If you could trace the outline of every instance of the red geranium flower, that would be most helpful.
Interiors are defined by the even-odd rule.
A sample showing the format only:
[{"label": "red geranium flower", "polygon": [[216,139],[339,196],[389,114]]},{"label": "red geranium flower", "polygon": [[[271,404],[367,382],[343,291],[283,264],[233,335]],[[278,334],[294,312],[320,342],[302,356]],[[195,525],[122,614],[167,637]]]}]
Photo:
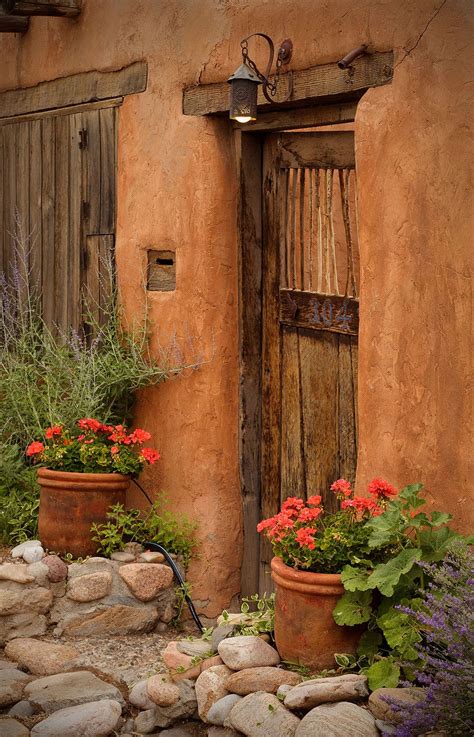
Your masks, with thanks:
[{"label": "red geranium flower", "polygon": [[148,463],[153,464],[158,460],[160,459],[160,457],[159,453],[155,450],[151,448],[143,448],[141,452],[141,455]]},{"label": "red geranium flower", "polygon": [[313,536],[317,529],[313,528],[300,528],[296,534],[296,540],[301,547],[307,547],[310,549],[315,549],[315,542]]},{"label": "red geranium flower", "polygon": [[92,418],[84,418],[80,420],[77,423],[80,428],[84,430],[88,430],[96,433],[103,429],[103,424],[97,420]]},{"label": "red geranium flower", "polygon": [[26,451],[26,455],[29,457],[40,454],[44,451],[45,447],[41,442],[37,441],[33,441],[28,447]]},{"label": "red geranium flower", "polygon": [[370,483],[368,487],[368,492],[378,499],[386,499],[392,496],[396,496],[397,492],[395,488],[386,481],[382,479],[378,478],[374,478]]},{"label": "red geranium flower", "polygon": [[351,496],[352,492],[351,483],[343,479],[340,479],[336,481],[330,486],[331,490],[337,494],[347,498]]},{"label": "red geranium flower", "polygon": [[141,444],[151,438],[151,434],[143,429],[137,428],[129,435],[131,442]]},{"label": "red geranium flower", "polygon": [[61,435],[62,431],[62,425],[54,425],[52,426],[47,428],[45,432],[45,437],[48,439],[52,439],[56,436],[57,436]]},{"label": "red geranium flower", "polygon": [[315,506],[319,506],[321,504],[322,498],[320,495],[313,495],[307,498],[307,504]]}]

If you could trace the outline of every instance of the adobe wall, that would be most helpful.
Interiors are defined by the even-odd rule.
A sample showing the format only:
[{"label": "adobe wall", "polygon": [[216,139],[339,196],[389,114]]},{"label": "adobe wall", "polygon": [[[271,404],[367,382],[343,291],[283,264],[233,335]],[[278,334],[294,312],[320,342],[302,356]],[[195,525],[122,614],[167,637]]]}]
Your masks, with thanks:
[{"label": "adobe wall", "polygon": [[0,37],[0,88],[7,89],[82,71],[118,68],[142,58],[150,65],[148,91],[128,98],[120,110],[117,254],[120,284],[128,315],[142,309],[141,279],[147,246],[176,246],[178,263],[178,290],[150,296],[153,317],[164,341],[175,331],[184,342],[190,335],[207,360],[200,370],[142,395],[137,421],[152,432],[164,458],[147,486],[167,491],[175,506],[199,520],[203,554],[192,570],[193,596],[207,615],[215,615],[238,592],[241,549],[241,510],[237,458],[238,417],[236,195],[232,140],[227,122],[181,116],[182,86],[224,80],[239,63],[239,39],[254,31],[265,31],[277,42],[289,35],[295,44],[293,69],[336,60],[364,41],[377,50],[396,50],[396,69],[392,85],[369,91],[359,105],[356,122],[357,161],[360,199],[361,309],[359,384],[360,453],[359,486],[378,473],[397,485],[423,479],[438,506],[455,513],[466,530],[473,521],[469,502],[471,409],[468,398],[470,359],[469,269],[473,228],[467,159],[469,109],[468,90],[472,11],[470,0],[331,0],[224,0],[170,0],[163,2],[120,0],[84,0],[84,13],[76,20],[33,18],[26,37]]}]

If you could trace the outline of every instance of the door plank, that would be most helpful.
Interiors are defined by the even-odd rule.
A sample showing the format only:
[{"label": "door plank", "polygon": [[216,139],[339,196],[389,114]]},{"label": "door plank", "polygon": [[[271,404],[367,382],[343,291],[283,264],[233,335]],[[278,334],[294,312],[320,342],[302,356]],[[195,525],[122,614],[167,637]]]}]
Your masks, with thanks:
[{"label": "door plank", "polygon": [[319,494],[323,497],[323,503],[326,509],[334,511],[336,507],[334,495],[329,490],[331,483],[337,478],[338,464],[338,437],[337,416],[338,336],[329,334],[321,334],[316,340],[313,333],[300,329],[301,380],[304,439],[304,450],[306,462],[307,484],[308,495]]},{"label": "door plank", "polygon": [[42,223],[42,291],[43,317],[47,325],[52,329],[55,317],[54,297],[55,293],[55,203],[56,181],[56,136],[55,123],[53,117],[41,120],[41,150],[42,170],[41,193]]},{"label": "door plank", "polygon": [[83,113],[82,117],[84,134],[84,142],[82,150],[83,182],[83,196],[84,200],[83,215],[84,230],[87,235],[100,234],[100,205],[101,183],[101,165],[100,115],[98,110]]},{"label": "door plank", "polygon": [[[69,166],[69,117],[60,117],[54,120],[55,128],[55,195],[54,218],[54,322],[60,334],[65,334],[69,328],[68,316],[69,254],[69,201],[70,197],[69,190],[70,183]],[[50,290],[49,283],[45,285]]]},{"label": "door plank", "polygon": [[5,199],[4,190],[5,169],[4,146],[4,134],[3,129],[0,128],[0,274],[4,275],[6,267],[6,261],[4,252],[5,244],[4,213],[4,197]]},{"label": "door plank", "polygon": [[11,280],[12,274],[12,266],[15,258],[16,246],[15,242],[16,224],[17,199],[16,180],[16,171],[17,165],[16,161],[17,143],[18,139],[17,128],[14,124],[4,128],[4,164],[5,168],[4,177],[4,256],[6,266],[5,270],[7,278]]},{"label": "door plank", "polygon": [[78,330],[82,326],[81,293],[81,235],[82,188],[81,175],[81,166],[80,131],[82,127],[82,113],[69,116],[69,218],[68,222],[69,238],[69,264],[67,294],[69,327]]},{"label": "door plank", "polygon": [[112,233],[115,228],[115,197],[116,185],[115,187],[116,157],[115,153],[116,147],[116,112],[115,108],[99,110],[100,122],[100,159],[101,163],[100,182],[100,215],[99,232],[102,234]]},{"label": "door plank", "polygon": [[41,120],[29,122],[30,135],[29,146],[29,203],[30,211],[29,215],[30,221],[30,282],[32,291],[36,299],[40,300],[40,308],[41,306],[42,264],[42,241],[43,237],[42,226],[42,168],[41,145]]},{"label": "door plank", "polygon": [[303,421],[302,412],[302,388],[300,384],[300,356],[298,331],[294,329],[286,329],[282,330],[281,399],[281,483],[279,504],[289,496],[306,497],[306,479],[304,457],[304,447],[302,433],[302,425]]},{"label": "door plank", "polygon": [[340,335],[339,340],[339,386],[338,409],[339,459],[338,478],[344,478],[354,484],[357,455],[357,448],[354,388],[352,370],[351,347],[351,337]]},{"label": "door plank", "polygon": [[333,169],[354,168],[355,164],[354,133],[350,131],[339,131],[327,133],[295,133],[281,134],[281,166],[293,168],[312,167]]}]

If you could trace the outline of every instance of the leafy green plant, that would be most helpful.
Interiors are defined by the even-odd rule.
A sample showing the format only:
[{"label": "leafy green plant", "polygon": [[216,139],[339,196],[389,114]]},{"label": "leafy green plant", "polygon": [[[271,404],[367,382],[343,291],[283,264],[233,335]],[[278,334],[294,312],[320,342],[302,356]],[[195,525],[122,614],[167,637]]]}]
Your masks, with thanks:
[{"label": "leafy green plant", "polygon": [[[361,671],[366,672],[371,690],[383,686],[397,686],[402,670],[409,679],[418,660],[418,646],[422,636],[415,620],[399,607],[408,607],[416,612],[422,603],[418,592],[426,586],[426,571],[420,563],[441,561],[453,540],[462,537],[446,526],[452,516],[436,511],[430,514],[418,511],[425,503],[422,493],[423,484],[414,484],[404,488],[395,499],[390,500],[382,514],[367,521],[365,526],[368,533],[368,554],[355,565],[346,565],[342,571],[341,578],[346,590],[334,609],[333,615],[337,624],[354,626],[367,623],[368,629],[359,642],[358,655],[363,661]],[[384,551],[384,561],[377,561],[377,554],[381,547]]]},{"label": "leafy green plant", "polygon": [[91,530],[94,534],[92,539],[98,543],[99,551],[108,556],[116,550],[122,550],[127,542],[154,542],[163,546],[168,552],[180,555],[186,568],[196,545],[195,534],[196,525],[183,515],[178,516],[164,507],[165,501],[162,495],[150,508],[147,512],[143,513],[136,509],[126,509],[120,504],[114,505],[107,514],[107,522],[103,524],[93,524]]},{"label": "leafy green plant", "polygon": [[266,593],[261,597],[257,594],[242,599],[241,608],[241,617],[240,621],[231,620],[229,613],[225,609],[222,613],[223,623],[232,623],[234,628],[231,636],[250,635],[257,636],[263,634],[269,634],[273,639],[274,623],[275,593],[268,595]]},{"label": "leafy green plant", "polygon": [[39,504],[39,488],[36,482],[36,473],[34,469],[26,467],[21,459],[20,450],[16,445],[0,444],[0,538],[3,543],[17,544],[37,537],[37,519]]}]

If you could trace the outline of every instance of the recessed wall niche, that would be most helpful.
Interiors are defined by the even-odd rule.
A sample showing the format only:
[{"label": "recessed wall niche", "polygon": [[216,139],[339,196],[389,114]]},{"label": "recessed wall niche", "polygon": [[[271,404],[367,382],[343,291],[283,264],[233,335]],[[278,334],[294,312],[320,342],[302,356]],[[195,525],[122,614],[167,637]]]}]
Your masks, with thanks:
[{"label": "recessed wall niche", "polygon": [[175,251],[167,250],[155,250],[149,249],[147,252],[148,257],[147,272],[147,290],[152,291],[174,291],[176,288],[176,255]]}]

